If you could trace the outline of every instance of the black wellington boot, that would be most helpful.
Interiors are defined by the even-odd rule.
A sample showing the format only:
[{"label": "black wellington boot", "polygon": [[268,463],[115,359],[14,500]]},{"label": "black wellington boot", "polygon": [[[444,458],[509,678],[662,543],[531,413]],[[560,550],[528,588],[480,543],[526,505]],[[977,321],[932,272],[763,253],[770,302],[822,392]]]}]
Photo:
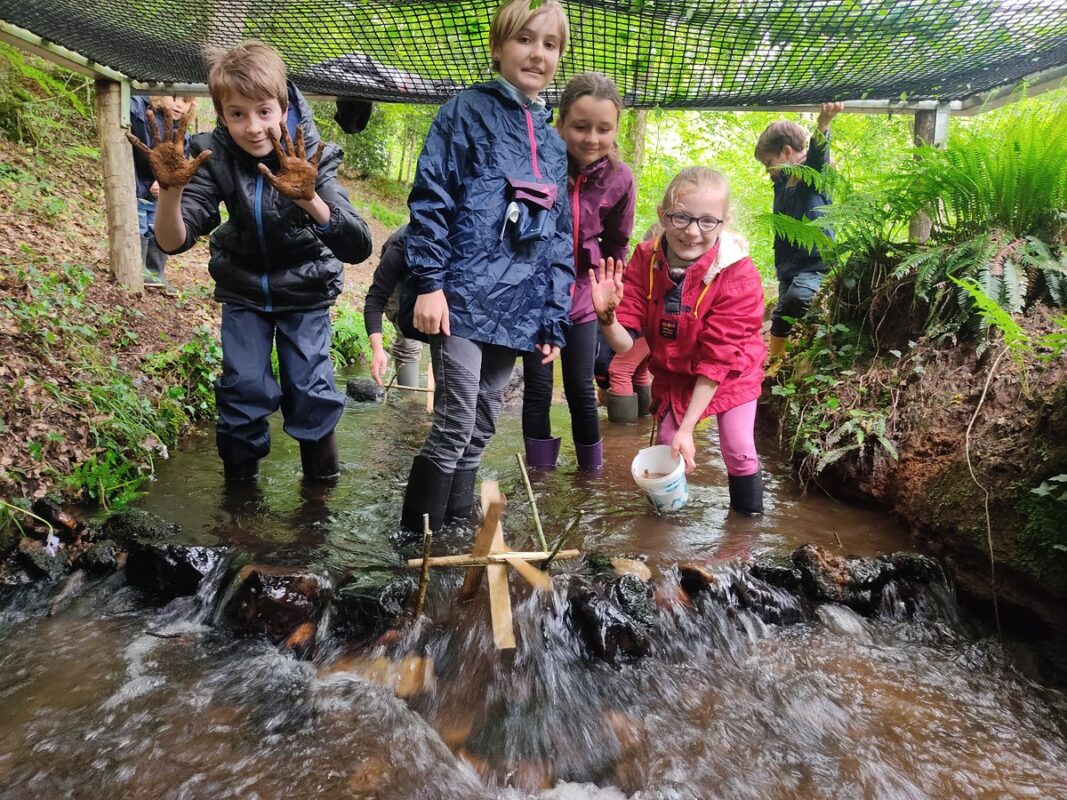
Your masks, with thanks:
[{"label": "black wellington boot", "polygon": [[406,489],[401,521],[402,533],[414,534],[421,544],[423,529],[423,515],[428,513],[430,529],[435,533],[443,527],[445,511],[449,501],[453,475],[440,470],[437,465],[421,454],[414,458]]},{"label": "black wellington boot", "polygon": [[339,456],[335,434],[331,432],[318,441],[303,441],[299,443],[303,473],[305,480],[322,482],[335,480],[340,475]]},{"label": "black wellington boot", "polygon": [[472,521],[472,513],[474,505],[474,490],[476,481],[477,467],[469,469],[457,470],[453,475],[444,517],[445,524],[453,523],[468,524]]},{"label": "black wellington boot", "polygon": [[737,512],[751,516],[761,515],[763,511],[763,485],[761,471],[747,476],[740,476],[728,475],[728,482],[731,507]]},{"label": "black wellington boot", "polygon": [[258,458],[240,462],[223,461],[224,473],[224,479],[227,484],[249,483],[255,481],[258,476]]}]

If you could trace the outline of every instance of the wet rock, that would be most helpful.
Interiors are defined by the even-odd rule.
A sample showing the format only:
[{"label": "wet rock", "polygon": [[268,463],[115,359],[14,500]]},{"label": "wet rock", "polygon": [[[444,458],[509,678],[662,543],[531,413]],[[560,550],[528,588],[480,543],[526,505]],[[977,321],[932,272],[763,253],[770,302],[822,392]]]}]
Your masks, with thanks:
[{"label": "wet rock", "polygon": [[309,658],[314,648],[316,626],[309,621],[298,626],[283,642],[282,649],[292,653],[298,658]]},{"label": "wet rock", "polygon": [[687,562],[678,565],[680,586],[691,599],[703,593],[727,605],[731,603],[728,578],[720,576],[711,570],[708,566],[691,562]]},{"label": "wet rock", "polygon": [[347,383],[346,389],[348,397],[354,401],[362,403],[379,401],[382,397],[384,393],[383,388],[379,386],[373,379],[363,378],[350,378]]},{"label": "wet rock", "polygon": [[82,552],[75,561],[75,567],[84,570],[91,575],[103,575],[112,573],[122,568],[125,564],[125,553],[114,540],[106,539],[94,543]]},{"label": "wet rock", "polygon": [[617,557],[611,559],[610,563],[615,572],[619,575],[624,575],[628,574],[637,576],[641,580],[647,583],[651,581],[652,575],[651,571],[642,557]]},{"label": "wet rock", "polygon": [[907,552],[897,552],[883,558],[893,567],[893,577],[922,584],[944,584],[945,576],[941,566],[937,560],[917,553]]},{"label": "wet rock", "polygon": [[127,547],[131,541],[150,542],[174,541],[180,533],[180,526],[166,521],[151,513],[140,509],[128,508],[108,517],[101,526],[97,536],[100,539],[111,539],[117,542],[120,546]]},{"label": "wet rock", "polygon": [[764,623],[778,625],[787,625],[800,623],[810,618],[810,610],[804,598],[794,590],[784,589],[764,581],[750,572],[742,571],[733,575],[731,582],[731,590],[738,606],[752,612]]},{"label": "wet rock", "polygon": [[338,659],[319,672],[323,675],[346,673],[354,673],[371,683],[390,690],[399,698],[408,698],[433,691],[436,685],[436,678],[433,660],[429,657],[411,656],[394,659],[382,656],[347,656]]},{"label": "wet rock", "polygon": [[383,756],[376,754],[371,754],[358,762],[348,775],[348,786],[352,796],[356,800],[377,800],[382,797],[388,796],[389,790],[395,783],[397,778],[397,771]]},{"label": "wet rock", "polygon": [[196,594],[202,579],[214,569],[225,556],[227,549],[222,547],[211,547],[135,538],[129,538],[126,565],[127,583],[152,594],[164,602],[168,602],[176,597]]},{"label": "wet rock", "polygon": [[789,590],[796,590],[800,588],[802,581],[802,574],[789,558],[784,556],[763,556],[754,561],[751,565],[749,570],[752,575],[770,585]]},{"label": "wet rock", "polygon": [[654,616],[653,595],[652,587],[635,574],[624,574],[608,584],[605,590],[605,596],[618,605],[623,612],[646,628],[651,625]]},{"label": "wet rock", "polygon": [[66,601],[80,593],[86,584],[86,575],[85,571],[79,569],[72,572],[64,583],[61,589],[50,603],[48,611],[48,616],[53,616],[60,610]]},{"label": "wet rock", "polygon": [[341,635],[350,639],[368,638],[398,624],[405,615],[410,602],[414,597],[417,585],[412,577],[389,571],[367,571],[354,576],[335,591],[331,597],[334,629]]},{"label": "wet rock", "polygon": [[78,538],[82,529],[81,525],[72,515],[65,511],[59,503],[48,497],[42,497],[34,501],[32,508],[33,513],[53,526],[57,534],[67,541],[73,541]]},{"label": "wet rock", "polygon": [[224,617],[242,632],[265,635],[273,641],[281,642],[303,624],[317,622],[330,597],[331,585],[327,578],[307,570],[254,564],[243,567],[237,577],[238,587],[223,611]]},{"label": "wet rock", "polygon": [[890,577],[892,569],[889,562],[871,559],[846,558],[829,553],[816,545],[808,544],[797,549],[790,558],[802,574],[802,586],[808,597],[817,602],[832,602],[847,606],[863,614],[869,615],[875,611],[878,605],[880,589]]},{"label": "wet rock", "polygon": [[35,579],[57,580],[67,572],[70,566],[68,557],[65,551],[61,548],[56,549],[53,553],[49,551],[45,544],[35,539],[25,537],[19,540],[16,553],[16,563],[27,572],[29,576]]},{"label": "wet rock", "polygon": [[568,617],[595,656],[614,663],[619,657],[636,658],[647,654],[651,646],[645,626],[627,614],[614,603],[587,586],[580,586],[570,592]]}]

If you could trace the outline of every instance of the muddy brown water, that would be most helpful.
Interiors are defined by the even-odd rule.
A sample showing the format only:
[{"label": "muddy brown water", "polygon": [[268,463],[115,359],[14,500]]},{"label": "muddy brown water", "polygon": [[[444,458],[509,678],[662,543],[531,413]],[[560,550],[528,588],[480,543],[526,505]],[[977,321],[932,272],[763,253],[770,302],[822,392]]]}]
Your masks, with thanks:
[{"label": "muddy brown water", "polygon": [[[203,584],[201,594],[159,609],[117,577],[90,584],[49,618],[45,593],[21,595],[0,610],[0,797],[272,798],[290,796],[377,798],[822,798],[1067,797],[1067,698],[1027,680],[958,613],[948,591],[930,590],[916,615],[904,616],[887,607],[877,619],[862,619],[842,607],[822,606],[814,622],[780,628],[706,604],[660,608],[649,657],[616,666],[588,659],[563,621],[561,595],[532,596],[513,581],[518,649],[508,658],[494,652],[484,597],[458,609],[452,599],[459,571],[436,573],[426,622],[374,651],[355,653],[323,640],[313,661],[297,661],[263,640],[237,638],[211,622],[212,598],[224,591],[219,571]],[[233,542],[265,561],[320,568],[335,574],[396,559],[386,540],[397,516],[406,469],[430,422],[419,399],[349,408],[338,430],[346,471],[328,493],[301,488],[297,446],[275,427],[275,447],[256,490],[237,497],[224,495],[210,431],[196,433],[159,470],[141,507],[182,525],[190,539]],[[691,503],[674,517],[656,517],[629,474],[631,456],[648,439],[648,425],[605,427],[606,468],[599,478],[578,474],[568,441],[560,468],[532,476],[549,538],[584,510],[580,548],[645,555],[662,593],[678,586],[673,564],[686,559],[731,559],[815,542],[836,552],[870,555],[909,547],[906,532],[888,516],[798,492],[767,442],[767,511],[760,520],[728,514],[726,483],[711,430],[690,480]],[[506,410],[481,475],[499,478],[510,501],[504,529],[516,547],[533,533],[513,454],[522,445],[518,414]],[[557,407],[553,423],[564,431],[567,413]],[[380,686],[383,671],[401,695]],[[399,680],[396,663],[411,667]]]}]

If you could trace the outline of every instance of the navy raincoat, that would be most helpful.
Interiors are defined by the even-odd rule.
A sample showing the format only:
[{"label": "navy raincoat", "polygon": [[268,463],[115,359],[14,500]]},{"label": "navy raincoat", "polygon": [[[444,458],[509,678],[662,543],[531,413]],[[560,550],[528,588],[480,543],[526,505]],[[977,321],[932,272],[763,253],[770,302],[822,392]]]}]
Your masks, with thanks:
[{"label": "navy raincoat", "polygon": [[[422,295],[443,289],[448,300],[450,333],[472,340],[527,352],[540,343],[563,346],[569,322],[571,288],[574,280],[573,247],[567,192],[567,161],[565,144],[549,122],[549,112],[521,104],[499,81],[472,86],[442,106],[428,134],[409,199],[410,215],[406,252],[412,292]],[[526,199],[521,183],[526,182],[556,195],[550,210]]]}]

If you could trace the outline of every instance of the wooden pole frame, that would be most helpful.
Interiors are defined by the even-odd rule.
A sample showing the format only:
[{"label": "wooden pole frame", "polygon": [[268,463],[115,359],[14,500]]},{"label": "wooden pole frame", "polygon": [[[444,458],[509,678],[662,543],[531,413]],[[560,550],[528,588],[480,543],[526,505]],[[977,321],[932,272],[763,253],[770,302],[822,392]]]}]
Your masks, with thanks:
[{"label": "wooden pole frame", "polygon": [[140,237],[132,150],[124,135],[122,120],[124,107],[128,120],[129,106],[129,87],[121,82],[109,79],[97,79],[95,83],[97,120],[103,176],[111,271],[119,283],[133,293],[140,294],[144,291]]}]

